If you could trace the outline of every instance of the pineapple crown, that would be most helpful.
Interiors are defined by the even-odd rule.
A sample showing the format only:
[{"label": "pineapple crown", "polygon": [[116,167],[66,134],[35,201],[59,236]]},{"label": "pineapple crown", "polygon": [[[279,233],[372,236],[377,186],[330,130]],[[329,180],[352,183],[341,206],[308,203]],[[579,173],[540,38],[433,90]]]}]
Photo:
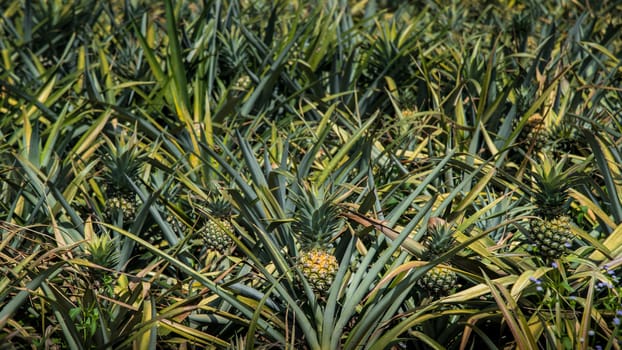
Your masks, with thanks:
[{"label": "pineapple crown", "polygon": [[455,242],[455,238],[453,236],[454,231],[452,225],[443,219],[437,217],[433,217],[428,220],[427,234],[425,238],[424,245],[426,249],[424,253],[424,258],[431,259],[439,256],[451,249]]},{"label": "pineapple crown", "polygon": [[561,138],[571,138],[578,137],[578,131],[581,126],[576,120],[577,119],[573,119],[566,117],[561,119],[558,123],[553,125],[551,128],[551,134]]},{"label": "pineapple crown", "polygon": [[586,127],[580,123],[580,121],[575,118],[571,118],[566,115],[550,128],[550,134],[552,141],[553,147],[566,147],[567,144],[574,144],[578,143],[581,144],[582,140],[580,140],[581,135],[580,130]]},{"label": "pineapple crown", "polygon": [[401,92],[399,99],[399,103],[401,107],[402,111],[411,110],[411,109],[415,109],[417,104],[416,104],[418,96],[414,89],[406,89],[405,91]]},{"label": "pineapple crown", "polygon": [[232,215],[232,208],[231,204],[227,198],[221,194],[219,194],[208,201],[207,205],[207,209],[209,214],[215,217],[220,218],[228,217]]},{"label": "pineapple crown", "polygon": [[226,196],[226,189],[222,188],[219,184],[210,183],[208,187],[199,195],[192,193],[187,193],[187,202],[192,209],[192,214],[206,217],[210,216],[214,218],[227,218],[233,216],[233,208],[230,197]]},{"label": "pineapple crown", "polygon": [[296,205],[296,210],[292,227],[295,233],[299,234],[303,245],[309,248],[326,246],[334,236],[340,229],[343,222],[341,215],[341,208],[338,203],[336,194],[329,195],[326,188],[316,188],[312,186],[304,188],[300,186],[300,190],[298,194],[294,195],[293,199]]},{"label": "pineapple crown", "polygon": [[143,164],[142,159],[145,153],[138,147],[138,142],[135,136],[131,136],[128,141],[120,137],[113,141],[106,138],[106,143],[102,160],[106,167],[106,171],[104,175],[107,182],[115,189],[131,189],[131,181],[138,178],[141,168]]},{"label": "pineapple crown", "polygon": [[115,241],[106,234],[103,235],[92,237],[90,241],[87,241],[86,250],[89,255],[88,260],[98,265],[108,268],[113,268],[119,260],[119,255],[116,249]]},{"label": "pineapple crown", "polygon": [[533,167],[532,175],[535,188],[532,192],[532,196],[536,206],[539,215],[548,218],[553,218],[558,216],[567,211],[570,201],[568,192],[570,188],[581,180],[583,175],[582,171],[586,164],[580,163],[567,167],[568,158],[564,157],[557,162],[549,153],[544,153],[538,163],[534,162]]}]

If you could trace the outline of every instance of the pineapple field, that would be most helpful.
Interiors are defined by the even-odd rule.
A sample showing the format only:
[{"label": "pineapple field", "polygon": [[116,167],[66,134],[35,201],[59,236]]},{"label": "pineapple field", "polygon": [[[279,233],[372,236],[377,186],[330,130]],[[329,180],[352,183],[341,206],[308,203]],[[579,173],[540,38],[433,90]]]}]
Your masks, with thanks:
[{"label": "pineapple field", "polygon": [[0,349],[567,349],[620,350],[622,340],[622,0],[554,0],[411,0],[407,1],[351,0],[284,1],[218,0],[112,0],[2,0],[0,8]]}]

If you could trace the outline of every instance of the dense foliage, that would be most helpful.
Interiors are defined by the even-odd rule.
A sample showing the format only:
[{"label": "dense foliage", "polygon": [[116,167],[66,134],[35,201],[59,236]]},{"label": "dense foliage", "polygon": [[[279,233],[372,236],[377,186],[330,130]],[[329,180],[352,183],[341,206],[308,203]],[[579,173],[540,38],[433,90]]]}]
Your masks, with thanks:
[{"label": "dense foliage", "polygon": [[0,2],[0,341],[2,348],[139,349],[197,348],[254,349],[620,349],[622,342],[622,3],[558,0],[258,1],[41,0]]}]

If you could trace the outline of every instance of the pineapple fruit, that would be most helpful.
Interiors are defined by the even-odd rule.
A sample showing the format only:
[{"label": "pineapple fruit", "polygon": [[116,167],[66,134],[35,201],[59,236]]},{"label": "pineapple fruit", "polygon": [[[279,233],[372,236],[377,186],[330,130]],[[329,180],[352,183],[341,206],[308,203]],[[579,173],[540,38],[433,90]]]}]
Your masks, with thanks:
[{"label": "pineapple fruit", "polygon": [[117,222],[121,219],[125,223],[130,223],[134,221],[139,203],[137,196],[132,187],[131,182],[138,180],[142,164],[140,153],[136,145],[136,140],[133,138],[126,142],[120,139],[115,144],[109,139],[105,148],[105,153],[102,159],[105,167],[103,176],[104,178],[105,200],[106,198],[104,215],[107,220]]},{"label": "pineapple fruit", "polygon": [[232,211],[231,205],[227,200],[227,199],[220,195],[211,200],[207,204],[207,209],[209,217],[206,223],[200,228],[199,233],[207,249],[223,254],[233,245],[233,240],[231,239],[230,234],[234,229],[231,223]]},{"label": "pineapple fruit", "polygon": [[449,295],[450,293],[455,287],[457,283],[457,274],[452,270],[443,266],[437,265],[425,274],[419,281],[421,287],[427,289],[432,295],[441,296]]},{"label": "pineapple fruit", "polygon": [[[452,248],[455,242],[451,225],[442,219],[438,218],[431,218],[428,223],[428,232],[424,242],[425,251],[423,257],[428,260],[432,260],[438,257]],[[431,295],[440,296],[448,295],[457,285],[458,278],[456,273],[447,264],[435,266],[424,275],[418,282],[420,287],[428,291]]]},{"label": "pineapple fruit", "polygon": [[549,135],[544,119],[538,112],[529,117],[526,124],[520,132],[518,138],[522,142],[526,142],[527,147],[531,147],[532,143],[534,151],[539,151],[544,148],[547,143]]},{"label": "pineapple fruit", "polygon": [[533,179],[536,187],[532,194],[536,209],[534,218],[530,219],[530,239],[535,246],[540,257],[548,262],[567,254],[574,238],[571,228],[572,220],[568,215],[570,202],[568,192],[569,188],[578,175],[578,164],[564,170],[567,158],[557,163],[548,155],[544,154],[540,163],[534,165]]},{"label": "pineapple fruit", "polygon": [[116,213],[121,213],[123,217],[123,222],[130,222],[135,219],[136,211],[138,204],[135,194],[131,192],[117,189],[111,191],[107,191],[107,209],[108,217],[113,220],[117,217]]},{"label": "pineapple fruit", "polygon": [[335,235],[341,230],[342,220],[338,204],[322,190],[303,190],[301,195],[295,198],[297,210],[292,227],[295,233],[299,236],[301,244],[301,252],[296,266],[318,296],[325,296],[329,287],[333,284],[339,265],[337,258],[331,253],[330,242]]},{"label": "pineapple fruit", "polygon": [[324,249],[317,248],[305,251],[300,255],[299,266],[304,276],[311,285],[313,290],[318,294],[322,294],[329,288],[333,281],[338,270],[339,264],[335,256],[331,254]]}]

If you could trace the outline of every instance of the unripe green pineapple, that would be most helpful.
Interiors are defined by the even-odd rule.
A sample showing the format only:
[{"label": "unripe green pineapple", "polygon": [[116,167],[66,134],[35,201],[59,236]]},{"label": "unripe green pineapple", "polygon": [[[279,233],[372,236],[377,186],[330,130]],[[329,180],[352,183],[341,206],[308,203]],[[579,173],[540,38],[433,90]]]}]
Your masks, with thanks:
[{"label": "unripe green pineapple", "polygon": [[578,171],[581,165],[575,165],[564,170],[567,157],[556,163],[548,154],[543,154],[540,162],[534,165],[533,177],[536,189],[532,192],[533,199],[536,206],[535,217],[530,220],[530,232],[529,237],[539,256],[548,262],[567,254],[574,238],[571,228],[573,223],[567,214],[569,210],[570,199],[568,193],[569,188],[578,178]]},{"label": "unripe green pineapple", "polygon": [[109,191],[107,195],[107,217],[112,220],[114,220],[121,214],[124,222],[132,222],[135,218],[138,201],[135,194],[132,192],[119,190],[117,191]]},{"label": "unripe green pineapple", "polygon": [[546,259],[555,259],[565,254],[572,245],[573,236],[571,230],[571,220],[567,215],[562,215],[551,219],[533,218],[530,223],[532,238],[537,246],[539,254]]},{"label": "unripe green pineapple", "polygon": [[331,251],[330,241],[340,230],[342,223],[339,207],[333,199],[322,190],[306,189],[295,199],[297,210],[292,227],[295,233],[299,235],[301,245],[301,251],[297,263],[297,267],[316,294],[320,296],[325,296],[329,288],[333,284],[339,265],[338,261]]},{"label": "unripe green pineapple", "polygon": [[209,220],[201,230],[201,234],[208,249],[223,253],[234,243],[227,232],[232,232],[233,228],[230,222],[225,219],[219,218],[215,218]]},{"label": "unripe green pineapple", "polygon": [[441,296],[447,295],[457,286],[457,274],[453,270],[441,265],[437,265],[425,274],[419,281],[420,286],[426,289],[430,293],[434,295]]},{"label": "unripe green pineapple", "polygon": [[[426,249],[424,253],[424,258],[431,261],[451,249],[455,242],[452,226],[444,220],[439,218],[431,218],[428,224],[428,233],[423,244]],[[437,296],[443,296],[447,295],[457,286],[458,278],[457,274],[451,269],[449,264],[440,264],[435,266],[424,275],[418,282],[420,286],[426,290],[429,294]]]},{"label": "unripe green pineapple", "polygon": [[304,59],[304,54],[303,50],[297,42],[293,44],[293,45],[289,50],[289,58],[286,63],[287,68],[292,68],[297,64],[299,60]]},{"label": "unripe green pineapple", "polygon": [[230,203],[223,196],[219,196],[207,203],[207,208],[209,216],[206,223],[200,228],[199,232],[207,249],[215,251],[224,254],[233,245],[233,241],[230,235],[234,229],[230,221],[232,216]]},{"label": "unripe green pineapple", "polygon": [[233,86],[238,90],[243,91],[247,91],[250,89],[252,82],[251,78],[248,75],[244,74],[239,77],[236,81],[235,85]]},{"label": "unripe green pineapple", "polygon": [[103,175],[105,192],[104,215],[107,220],[117,223],[121,220],[125,223],[131,223],[134,221],[139,204],[139,200],[132,186],[132,182],[136,182],[139,177],[139,173],[143,164],[142,156],[135,137],[132,137],[127,140],[120,136],[115,143],[107,139],[107,141],[102,159],[105,166]]}]

